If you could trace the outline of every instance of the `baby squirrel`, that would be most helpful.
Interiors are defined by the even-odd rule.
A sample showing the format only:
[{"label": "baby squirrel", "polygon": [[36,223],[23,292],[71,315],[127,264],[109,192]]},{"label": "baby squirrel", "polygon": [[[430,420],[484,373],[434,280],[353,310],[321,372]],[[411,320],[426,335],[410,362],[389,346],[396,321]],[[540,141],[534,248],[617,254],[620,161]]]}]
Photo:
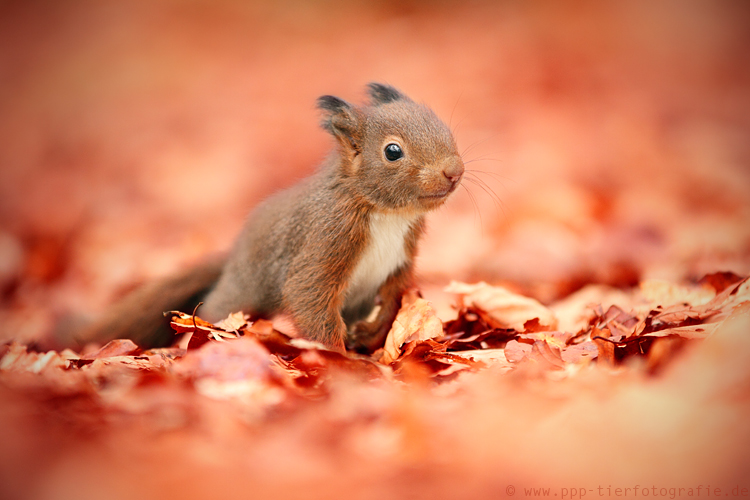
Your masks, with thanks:
[{"label": "baby squirrel", "polygon": [[[204,301],[197,314],[208,321],[217,321],[238,310],[264,317],[285,313],[301,334],[340,352],[347,348],[365,353],[381,347],[400,306],[402,293],[412,285],[417,243],[424,230],[424,215],[444,203],[460,182],[465,169],[451,131],[427,106],[417,104],[392,86],[376,83],[368,84],[369,105],[357,106],[327,94],[316,101],[323,114],[322,126],[337,140],[337,147],[314,175],[262,202],[252,213],[227,260],[205,263],[179,276],[138,289],[112,310],[83,337],[90,339],[129,337],[146,346],[169,343],[169,334],[157,334],[163,311],[177,309],[190,312],[200,300]],[[373,322],[365,321],[377,302],[381,306]]]}]

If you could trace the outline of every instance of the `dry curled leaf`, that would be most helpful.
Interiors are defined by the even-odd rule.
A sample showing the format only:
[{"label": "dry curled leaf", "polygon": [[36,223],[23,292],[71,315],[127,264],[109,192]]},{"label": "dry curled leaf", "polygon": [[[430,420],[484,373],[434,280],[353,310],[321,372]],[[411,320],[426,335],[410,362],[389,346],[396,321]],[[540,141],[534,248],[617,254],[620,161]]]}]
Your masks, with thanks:
[{"label": "dry curled leaf", "polygon": [[659,280],[648,280],[641,283],[639,287],[641,295],[653,306],[671,306],[675,304],[685,304],[695,306],[702,305],[707,303],[717,295],[713,288],[704,287],[686,286]]},{"label": "dry curled leaf", "polygon": [[45,353],[29,352],[26,346],[19,344],[11,343],[0,360],[0,372],[4,372],[8,371],[38,373],[51,368],[64,368],[68,365],[68,361],[63,354],[55,351],[49,351]]},{"label": "dry curled leaf", "polygon": [[453,355],[470,359],[474,361],[482,362],[489,366],[497,368],[503,371],[507,371],[512,369],[512,365],[506,356],[505,349],[478,349],[476,350],[471,350],[452,352]]},{"label": "dry curled leaf", "polygon": [[480,366],[481,362],[474,361],[472,358],[447,352],[444,344],[432,339],[414,340],[404,344],[402,354],[393,364],[395,375],[410,378],[426,378],[431,377],[435,380],[448,380],[456,377],[458,373],[472,367]]},{"label": "dry curled leaf", "polygon": [[440,337],[443,333],[443,326],[434,309],[430,303],[419,296],[418,292],[411,290],[402,297],[402,305],[386,338],[381,363],[390,364],[400,356],[402,347],[406,342],[426,340]]},{"label": "dry curled leaf", "polygon": [[232,313],[227,317],[217,322],[215,326],[225,331],[230,332],[236,332],[247,325],[248,323],[249,316],[240,311]]},{"label": "dry curled leaf", "polygon": [[81,357],[82,360],[91,360],[119,356],[133,355],[140,352],[140,348],[130,339],[116,339],[107,343],[101,348],[93,353],[87,354]]},{"label": "dry curled leaf", "polygon": [[221,321],[216,325],[206,321],[193,314],[189,314],[178,311],[170,311],[164,315],[170,315],[170,325],[177,334],[191,334],[187,349],[189,350],[196,349],[210,340],[221,341],[228,339],[238,338],[239,334],[238,330],[246,326],[247,322],[242,313],[234,313],[229,315],[229,317]]},{"label": "dry curled leaf", "polygon": [[702,285],[707,285],[714,289],[717,294],[722,292],[727,288],[743,280],[743,278],[731,272],[715,272],[717,273],[708,274],[697,282]]},{"label": "dry curled leaf", "polygon": [[557,320],[553,312],[534,299],[514,293],[502,287],[492,286],[484,282],[473,284],[460,283],[453,281],[444,291],[460,295],[464,304],[473,306],[485,311],[497,322],[496,327],[505,328],[510,328],[520,331],[525,331],[527,322],[538,320],[538,325],[547,330],[554,330],[557,326]]},{"label": "dry curled leaf", "polygon": [[561,369],[565,366],[565,362],[561,356],[560,348],[549,344],[546,340],[539,340],[534,342],[530,355],[526,358],[538,363],[544,368],[556,370]]},{"label": "dry curled leaf", "polygon": [[506,345],[504,350],[505,356],[507,360],[513,363],[517,363],[524,359],[530,353],[532,348],[530,345],[521,343],[516,340],[510,340]]}]

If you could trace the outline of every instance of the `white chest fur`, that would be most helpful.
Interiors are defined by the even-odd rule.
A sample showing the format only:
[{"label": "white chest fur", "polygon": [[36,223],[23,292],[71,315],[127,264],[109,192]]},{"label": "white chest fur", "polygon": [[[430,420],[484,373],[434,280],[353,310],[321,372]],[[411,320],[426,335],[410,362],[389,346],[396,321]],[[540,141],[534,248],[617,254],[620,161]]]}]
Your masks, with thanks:
[{"label": "white chest fur", "polygon": [[356,305],[375,295],[380,286],[388,277],[392,273],[406,262],[405,238],[413,223],[415,218],[400,215],[375,213],[370,218],[370,236],[369,241],[362,255],[353,272],[346,294],[346,305]]}]

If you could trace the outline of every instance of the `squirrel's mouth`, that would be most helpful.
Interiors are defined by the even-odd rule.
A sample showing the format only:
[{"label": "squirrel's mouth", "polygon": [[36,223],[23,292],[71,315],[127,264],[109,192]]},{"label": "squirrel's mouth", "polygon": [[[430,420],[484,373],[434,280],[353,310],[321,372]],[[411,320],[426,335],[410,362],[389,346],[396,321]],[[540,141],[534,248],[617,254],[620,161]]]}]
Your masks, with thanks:
[{"label": "squirrel's mouth", "polygon": [[438,201],[442,200],[446,198],[455,191],[460,182],[457,181],[452,183],[449,187],[438,192],[434,193],[427,194],[419,196],[419,199],[427,201]]},{"label": "squirrel's mouth", "polygon": [[434,194],[419,196],[419,199],[428,200],[438,200],[447,197],[452,191],[453,190],[449,190],[443,192]]}]

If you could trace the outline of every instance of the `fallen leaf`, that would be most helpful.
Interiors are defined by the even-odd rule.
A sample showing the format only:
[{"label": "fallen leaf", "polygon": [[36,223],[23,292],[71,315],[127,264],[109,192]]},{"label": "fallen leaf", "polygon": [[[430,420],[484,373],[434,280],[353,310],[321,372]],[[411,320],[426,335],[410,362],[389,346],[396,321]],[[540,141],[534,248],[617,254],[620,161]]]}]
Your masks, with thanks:
[{"label": "fallen leaf", "polygon": [[511,340],[505,345],[504,352],[507,360],[513,363],[517,363],[524,359],[530,354],[532,349],[531,345],[519,343],[519,342],[515,340]]},{"label": "fallen leaf", "polygon": [[698,281],[698,284],[710,286],[718,294],[720,293],[729,287],[743,280],[743,278],[731,272],[717,272],[712,274],[708,274]]},{"label": "fallen leaf", "polygon": [[445,345],[432,339],[425,340],[413,340],[404,345],[402,354],[392,365],[394,369],[394,374],[398,376],[405,376],[410,379],[419,379],[430,377],[434,380],[440,378],[454,378],[458,372],[478,364],[470,358],[461,356],[454,353],[448,353],[445,349]]},{"label": "fallen leaf", "polygon": [[215,326],[220,329],[229,332],[236,332],[247,325],[248,323],[249,316],[240,311],[239,312],[231,313],[228,317],[221,320],[216,323]]},{"label": "fallen leaf", "polygon": [[561,369],[564,367],[565,363],[561,356],[559,348],[552,346],[547,342],[543,340],[537,340],[532,346],[531,352],[526,358],[537,362],[542,366],[548,369]]},{"label": "fallen leaf", "polygon": [[155,364],[147,357],[139,358],[134,356],[124,355],[114,355],[116,356],[111,356],[93,359],[90,364],[85,365],[82,369],[89,370],[100,370],[106,367],[118,367],[136,370],[151,370],[155,369],[159,366]]},{"label": "fallen leaf", "polygon": [[189,350],[180,363],[173,368],[175,373],[195,379],[205,377],[210,377],[222,380],[236,380],[250,378],[270,379],[274,377],[274,373],[271,369],[270,353],[259,341],[251,337],[241,337],[231,341],[223,342],[209,342],[197,349]]},{"label": "fallen leaf", "polygon": [[483,349],[479,350],[469,350],[453,352],[453,355],[458,356],[487,364],[505,371],[512,369],[513,367],[512,363],[507,359],[505,349]]},{"label": "fallen leaf", "polygon": [[596,336],[591,338],[592,342],[596,345],[597,353],[597,358],[611,366],[617,365],[617,360],[615,354],[615,349],[616,343],[603,336]]},{"label": "fallen leaf", "polygon": [[50,351],[43,353],[29,352],[26,346],[15,343],[10,343],[3,357],[0,360],[0,371],[5,372],[12,371],[19,372],[40,373],[45,370],[51,368],[64,368],[68,366],[68,360],[55,351]]},{"label": "fallen leaf", "polygon": [[578,333],[587,328],[592,318],[596,315],[595,306],[599,305],[605,310],[616,304],[623,309],[632,309],[635,302],[631,294],[619,289],[604,285],[588,285],[574,293],[554,303],[549,307],[558,319],[558,330],[567,332]]},{"label": "fallen leaf", "polygon": [[445,337],[446,346],[448,351],[455,351],[499,348],[504,347],[507,341],[514,339],[518,336],[518,332],[511,329],[491,329],[483,332],[471,335],[467,335],[460,332]]},{"label": "fallen leaf", "polygon": [[693,306],[699,306],[707,303],[716,296],[716,292],[712,289],[703,287],[687,286],[677,284],[659,280],[648,280],[641,283],[639,287],[640,292],[644,299],[654,306],[671,306],[675,304],[685,304]]},{"label": "fallen leaf", "polygon": [[597,358],[599,350],[596,344],[591,341],[586,341],[579,344],[575,344],[567,346],[561,351],[561,359],[567,363],[574,364],[581,364]]},{"label": "fallen leaf", "polygon": [[116,339],[109,342],[95,352],[82,356],[81,359],[86,360],[91,360],[119,356],[133,355],[140,352],[140,348],[130,339]]},{"label": "fallen leaf", "polygon": [[429,302],[419,296],[416,291],[410,291],[402,297],[402,305],[385,340],[381,362],[385,364],[389,364],[396,360],[401,354],[401,348],[405,343],[413,341],[421,341],[442,336],[443,332],[443,326],[434,309]]},{"label": "fallen leaf", "polygon": [[444,291],[460,295],[464,303],[478,308],[485,311],[497,321],[501,327],[512,328],[519,331],[525,331],[525,323],[537,319],[540,325],[548,330],[554,330],[557,326],[557,320],[553,312],[534,299],[513,293],[502,287],[492,286],[484,282],[473,284],[467,284],[453,281]]},{"label": "fallen leaf", "polygon": [[646,333],[642,336],[663,337],[674,335],[687,339],[705,339],[714,333],[721,325],[721,323],[708,323],[707,324],[703,324],[684,326],[680,326],[671,328],[667,328],[660,330]]},{"label": "fallen leaf", "polygon": [[454,320],[447,322],[444,327],[445,331],[444,338],[447,344],[447,349],[451,351],[496,348],[502,348],[507,341],[516,337],[518,331],[508,328],[496,328],[491,325],[498,323],[484,311],[473,307],[464,307],[459,310],[458,317]]},{"label": "fallen leaf", "polygon": [[559,332],[539,332],[537,333],[524,333],[518,335],[518,339],[523,339],[535,342],[540,341],[545,342],[558,349],[562,349],[566,347],[568,341],[573,335],[569,333]]},{"label": "fallen leaf", "polygon": [[164,315],[170,315],[170,325],[175,332],[179,334],[191,334],[187,347],[188,350],[196,349],[211,340],[218,341],[222,341],[239,337],[240,335],[235,327],[237,324],[241,328],[247,325],[246,319],[242,313],[234,313],[221,322],[222,326],[210,323],[193,314],[189,314],[178,311],[170,311]]}]

